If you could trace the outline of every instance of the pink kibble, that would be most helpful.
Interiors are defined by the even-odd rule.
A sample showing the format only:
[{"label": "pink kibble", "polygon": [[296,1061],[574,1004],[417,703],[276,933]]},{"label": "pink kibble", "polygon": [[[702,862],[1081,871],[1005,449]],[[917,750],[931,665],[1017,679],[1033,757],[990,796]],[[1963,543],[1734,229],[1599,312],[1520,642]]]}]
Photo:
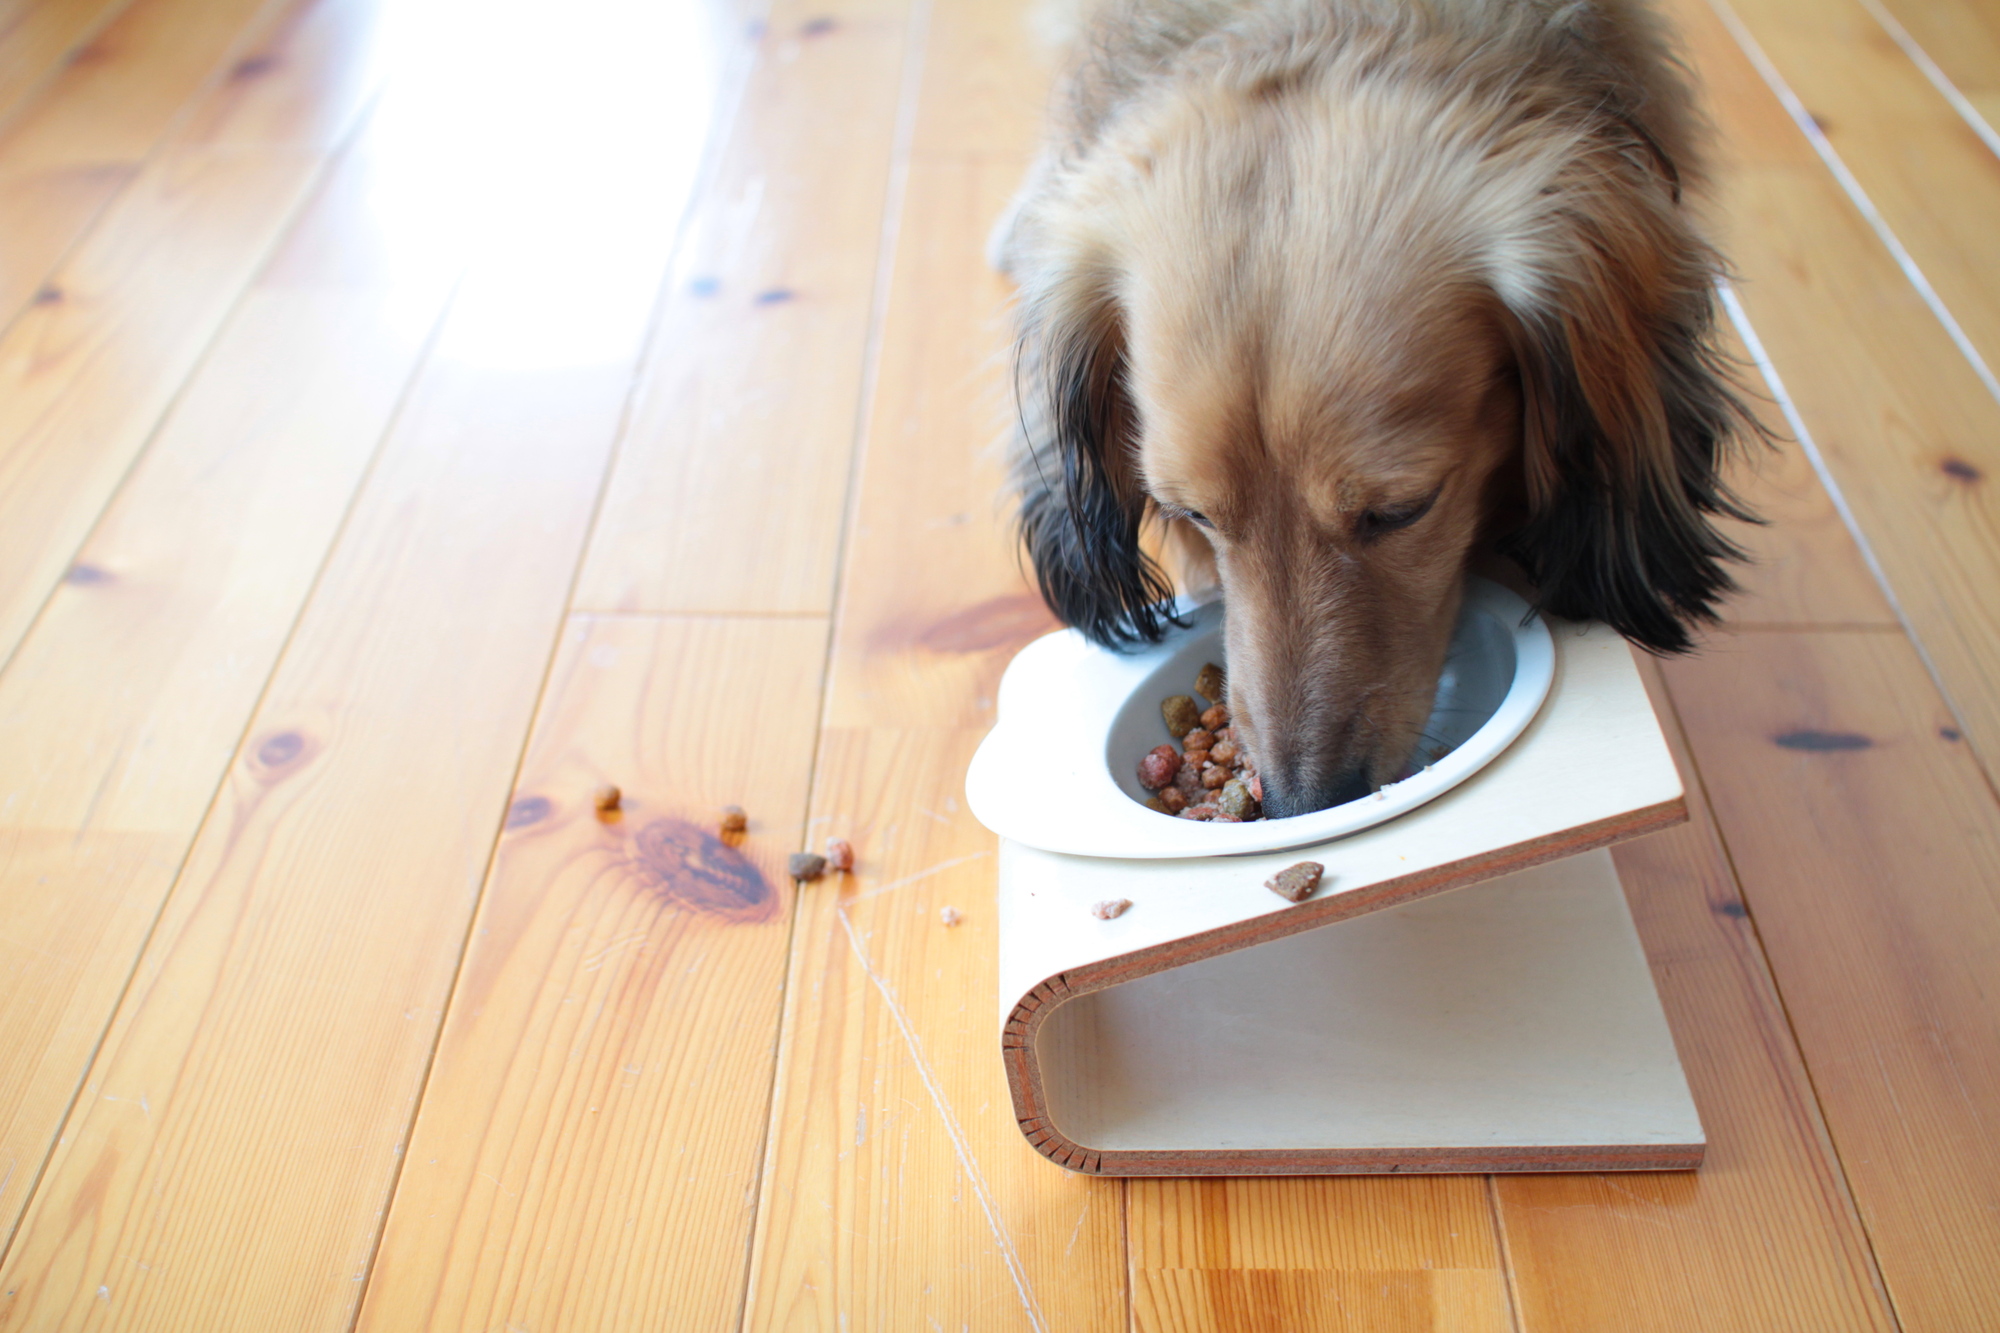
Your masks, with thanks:
[{"label": "pink kibble", "polygon": [[837,838],[828,839],[826,847],[826,858],[828,868],[836,872],[845,873],[852,871],[855,859],[854,847],[848,840]]},{"label": "pink kibble", "polygon": [[1142,787],[1150,791],[1156,791],[1172,783],[1182,763],[1181,756],[1173,746],[1163,744],[1148,752],[1141,760],[1138,767],[1138,777]]}]

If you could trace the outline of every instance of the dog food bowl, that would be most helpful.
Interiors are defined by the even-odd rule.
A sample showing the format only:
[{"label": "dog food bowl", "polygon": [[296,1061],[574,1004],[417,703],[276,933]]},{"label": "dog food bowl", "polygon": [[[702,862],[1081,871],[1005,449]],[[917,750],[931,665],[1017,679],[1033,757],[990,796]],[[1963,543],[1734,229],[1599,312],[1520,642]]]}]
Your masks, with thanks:
[{"label": "dog food bowl", "polygon": [[974,816],[1004,838],[1045,851],[1087,856],[1146,859],[1240,855],[1325,843],[1408,813],[1462,783],[1505,750],[1533,720],[1549,691],[1555,668],[1555,651],[1548,627],[1517,594],[1487,579],[1469,580],[1433,706],[1406,778],[1352,802],[1295,817],[1229,824],[1186,820],[1149,809],[1137,780],[1137,762],[1151,747],[1172,741],[1159,709],[1164,698],[1190,692],[1196,673],[1209,661],[1228,668],[1223,649],[1221,603],[1178,606],[1189,627],[1138,653],[1118,653],[1093,645],[1073,629],[1046,636],[1021,651],[999,685],[997,725],[980,745],[967,775],[967,795]]}]

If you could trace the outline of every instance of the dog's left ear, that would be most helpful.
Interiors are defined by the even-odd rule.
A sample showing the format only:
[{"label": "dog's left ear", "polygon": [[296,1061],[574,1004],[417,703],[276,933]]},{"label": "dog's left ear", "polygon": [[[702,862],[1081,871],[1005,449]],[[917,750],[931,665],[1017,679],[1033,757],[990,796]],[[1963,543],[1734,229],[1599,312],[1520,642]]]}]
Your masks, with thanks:
[{"label": "dog's left ear", "polygon": [[1678,183],[1629,150],[1578,162],[1544,197],[1533,261],[1497,284],[1512,316],[1514,349],[1522,383],[1527,520],[1506,545],[1540,587],[1541,607],[1566,618],[1603,620],[1652,652],[1688,651],[1691,625],[1716,620],[1716,603],[1736,586],[1723,563],[1746,557],[1713,523],[1717,515],[1756,522],[1719,475],[1735,438],[1762,438],[1761,428],[1732,391],[1726,360],[1714,343],[1715,287],[1722,265],[1679,206]]}]

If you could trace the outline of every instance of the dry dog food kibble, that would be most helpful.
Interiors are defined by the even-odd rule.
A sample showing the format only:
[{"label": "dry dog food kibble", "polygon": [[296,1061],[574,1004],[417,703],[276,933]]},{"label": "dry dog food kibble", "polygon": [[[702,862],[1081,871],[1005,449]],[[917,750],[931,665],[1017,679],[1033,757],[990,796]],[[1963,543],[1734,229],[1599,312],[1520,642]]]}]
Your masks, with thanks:
[{"label": "dry dog food kibble", "polygon": [[1164,700],[1161,706],[1162,714],[1170,734],[1180,739],[1199,726],[1200,710],[1193,699],[1186,695],[1176,695]]},{"label": "dry dog food kibble", "polygon": [[622,796],[620,788],[612,784],[606,784],[596,788],[593,793],[593,805],[600,814],[616,813],[621,808]]},{"label": "dry dog food kibble", "polygon": [[828,868],[836,872],[845,873],[852,871],[855,857],[853,846],[847,839],[833,838],[827,842],[826,859]]},{"label": "dry dog food kibble", "polygon": [[792,879],[804,881],[816,881],[824,875],[827,865],[826,858],[818,854],[805,852],[792,853],[788,860],[788,873]]},{"label": "dry dog food kibble", "polygon": [[940,909],[940,918],[943,925],[948,928],[957,926],[963,919],[962,914],[952,906],[946,906]]},{"label": "dry dog food kibble", "polygon": [[1238,779],[1232,778],[1221,786],[1216,803],[1221,816],[1226,816],[1240,822],[1251,817],[1256,804],[1247,785]]},{"label": "dry dog food kibble", "polygon": [[1266,887],[1292,903],[1299,903],[1313,895],[1319,885],[1324,868],[1320,863],[1307,861],[1296,864],[1282,871],[1266,883]]},{"label": "dry dog food kibble", "polygon": [[1093,916],[1101,920],[1111,920],[1123,914],[1132,905],[1129,899],[1120,898],[1098,902],[1091,910]]},{"label": "dry dog food kibble", "polygon": [[1138,775],[1141,785],[1149,791],[1157,791],[1171,784],[1180,767],[1181,757],[1173,746],[1164,744],[1154,748],[1140,761]]},{"label": "dry dog food kibble", "polygon": [[1150,794],[1142,803],[1155,812],[1193,820],[1231,823],[1261,820],[1261,782],[1237,743],[1227,707],[1220,699],[1225,683],[1222,670],[1212,663],[1204,666],[1195,681],[1197,693],[1215,702],[1202,712],[1196,699],[1187,695],[1176,695],[1162,702],[1161,711],[1169,732],[1182,741],[1182,748],[1169,744],[1158,745],[1140,759],[1137,772],[1141,787]]},{"label": "dry dog food kibble", "polygon": [[731,805],[723,808],[720,824],[720,831],[724,833],[741,833],[747,831],[747,813],[739,806]]}]

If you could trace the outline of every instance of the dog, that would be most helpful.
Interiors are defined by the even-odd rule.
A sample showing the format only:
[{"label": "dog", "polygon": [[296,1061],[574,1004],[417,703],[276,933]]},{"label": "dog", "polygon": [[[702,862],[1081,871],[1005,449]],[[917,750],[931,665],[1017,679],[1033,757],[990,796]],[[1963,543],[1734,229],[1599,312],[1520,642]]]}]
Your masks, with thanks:
[{"label": "dog", "polygon": [[1732,449],[1759,433],[1714,337],[1715,286],[1724,268],[1695,215],[1704,127],[1660,19],[1635,0],[1112,0],[1090,14],[1060,90],[1052,135],[991,242],[990,259],[1017,287],[1014,363],[1019,425],[1012,461],[1020,533],[1042,595],[1059,619],[1112,648],[1157,642],[1174,623],[1166,558],[1188,590],[1219,586],[1224,601],[1229,707],[1272,817],[1294,816],[1357,798],[1405,774],[1435,692],[1469,568],[1506,557],[1535,585],[1538,608],[1565,618],[1602,620],[1654,653],[1680,653],[1734,585],[1725,562],[1744,558],[1715,520],[1755,520],[1720,477]]}]

